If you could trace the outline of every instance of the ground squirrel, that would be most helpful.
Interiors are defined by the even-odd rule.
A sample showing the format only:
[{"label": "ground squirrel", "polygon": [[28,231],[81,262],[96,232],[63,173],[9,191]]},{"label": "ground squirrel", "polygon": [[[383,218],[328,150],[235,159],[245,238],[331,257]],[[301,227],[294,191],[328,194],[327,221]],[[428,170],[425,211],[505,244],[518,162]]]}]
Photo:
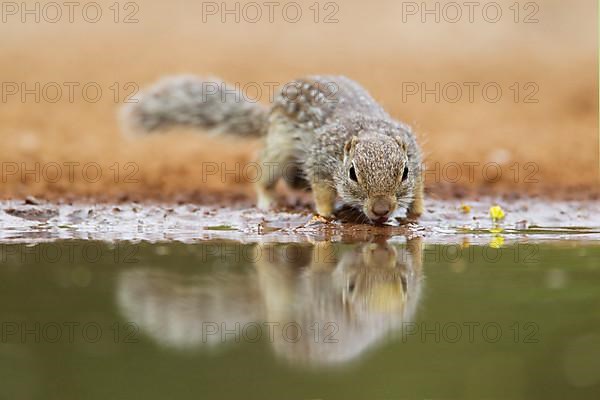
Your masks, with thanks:
[{"label": "ground squirrel", "polygon": [[178,125],[244,136],[264,137],[264,147],[260,156],[261,176],[257,184],[258,207],[269,208],[273,203],[273,193],[276,182],[283,177],[293,188],[307,184],[313,191],[317,213],[325,217],[333,217],[335,202],[339,195],[345,205],[361,210],[371,222],[382,223],[405,210],[409,218],[419,217],[423,210],[423,185],[421,177],[421,153],[410,127],[392,119],[364,88],[350,79],[340,76],[311,76],[285,84],[270,108],[249,100],[239,91],[219,80],[203,80],[194,76],[180,76],[166,78],[138,95],[137,102],[126,105],[123,111],[123,120],[126,129],[141,132],[163,131]]}]

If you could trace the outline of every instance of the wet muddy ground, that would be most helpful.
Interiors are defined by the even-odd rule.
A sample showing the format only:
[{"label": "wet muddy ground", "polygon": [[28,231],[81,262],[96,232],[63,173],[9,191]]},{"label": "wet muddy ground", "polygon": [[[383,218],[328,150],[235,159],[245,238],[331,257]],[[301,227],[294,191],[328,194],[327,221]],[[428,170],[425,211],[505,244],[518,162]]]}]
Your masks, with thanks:
[{"label": "wet muddy ground", "polygon": [[[418,222],[403,223],[395,220],[381,226],[356,223],[356,215],[340,212],[340,219],[329,222],[315,220],[310,208],[268,212],[246,207],[223,207],[206,205],[144,204],[93,204],[89,203],[57,204],[40,202],[33,199],[0,202],[0,242],[30,242],[63,239],[157,241],[172,241],[191,242],[214,239],[227,239],[245,242],[261,241],[276,242],[300,242],[323,240],[355,242],[368,240],[374,236],[395,237],[412,237],[419,236],[432,243],[452,243],[467,240],[476,243],[486,243],[499,236],[503,241],[555,239],[596,240],[600,238],[600,204],[596,202],[572,201],[547,202],[535,200],[500,201],[489,197],[475,201],[443,200],[429,200],[425,212]],[[491,218],[489,208],[498,204],[506,214],[503,219],[494,223]]]}]

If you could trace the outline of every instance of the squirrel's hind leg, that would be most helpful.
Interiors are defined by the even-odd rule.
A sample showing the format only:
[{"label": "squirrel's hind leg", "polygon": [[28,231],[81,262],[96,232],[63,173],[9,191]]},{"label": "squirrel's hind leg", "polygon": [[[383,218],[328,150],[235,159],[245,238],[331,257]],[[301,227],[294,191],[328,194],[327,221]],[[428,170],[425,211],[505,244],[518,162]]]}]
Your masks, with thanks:
[{"label": "squirrel's hind leg", "polygon": [[275,202],[275,187],[278,181],[286,171],[297,164],[294,157],[294,142],[289,134],[283,130],[280,124],[273,123],[266,136],[264,149],[260,152],[260,164],[262,171],[259,179],[256,184],[257,200],[257,206],[261,209],[266,210],[272,208]]},{"label": "squirrel's hind leg", "polygon": [[272,208],[275,202],[274,195],[274,191],[277,181],[281,178],[282,174],[281,160],[279,159],[278,154],[267,147],[265,147],[260,156],[261,173],[260,177],[255,186],[257,195],[257,207],[263,210],[268,210]]}]

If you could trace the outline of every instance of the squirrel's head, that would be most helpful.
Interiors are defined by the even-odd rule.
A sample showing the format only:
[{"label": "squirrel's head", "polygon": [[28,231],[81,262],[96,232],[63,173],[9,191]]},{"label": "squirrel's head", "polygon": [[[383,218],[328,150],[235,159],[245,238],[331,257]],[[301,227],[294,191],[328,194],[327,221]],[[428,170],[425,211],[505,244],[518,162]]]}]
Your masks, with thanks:
[{"label": "squirrel's head", "polygon": [[345,304],[352,306],[353,312],[366,318],[371,313],[394,313],[403,311],[407,300],[407,278],[408,272],[407,267],[404,263],[406,259],[401,259],[395,247],[385,243],[370,243],[356,248],[338,263],[337,273],[342,274],[342,280],[344,284],[342,297]]},{"label": "squirrel's head", "polygon": [[336,182],[338,192],[347,204],[360,208],[365,215],[373,222],[384,223],[396,209],[406,209],[412,200],[416,171],[411,171],[411,164],[408,157],[407,145],[401,137],[392,137],[381,134],[367,134],[353,137],[344,145],[344,154],[342,166],[338,172]]}]

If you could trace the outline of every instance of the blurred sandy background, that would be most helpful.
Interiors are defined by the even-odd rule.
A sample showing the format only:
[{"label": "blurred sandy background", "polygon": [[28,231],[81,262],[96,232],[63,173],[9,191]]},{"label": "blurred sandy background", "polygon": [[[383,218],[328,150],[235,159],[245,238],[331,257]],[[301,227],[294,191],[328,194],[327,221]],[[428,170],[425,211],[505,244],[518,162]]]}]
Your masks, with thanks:
[{"label": "blurred sandy background", "polygon": [[[115,112],[131,89],[124,86],[131,81],[142,88],[162,76],[184,72],[219,77],[242,84],[254,81],[264,88],[262,100],[268,101],[266,82],[283,82],[308,74],[344,74],[360,82],[393,116],[414,125],[425,150],[429,167],[468,162],[479,163],[471,183],[466,168],[457,183],[451,170],[436,179],[434,173],[428,175],[428,191],[437,197],[470,192],[535,193],[563,196],[583,196],[595,191],[599,183],[597,9],[595,0],[564,1],[546,0],[533,3],[539,10],[520,2],[519,24],[514,22],[513,0],[499,1],[504,15],[498,23],[486,22],[482,16],[483,1],[474,13],[475,23],[470,23],[466,14],[456,24],[430,16],[423,24],[420,14],[404,17],[402,1],[337,1],[336,23],[322,22],[336,8],[319,1],[319,22],[314,22],[313,0],[299,2],[303,15],[297,24],[285,21],[278,6],[271,24],[264,8],[260,23],[221,21],[220,14],[203,17],[201,1],[138,1],[135,8],[121,1],[117,24],[111,1],[98,1],[104,15],[98,23],[86,22],[76,7],[73,24],[65,14],[58,23],[30,19],[21,23],[21,15],[2,15],[6,22],[0,23],[1,73],[4,91],[0,107],[0,160],[3,164],[0,197],[22,197],[30,194],[46,198],[151,199],[202,200],[212,196],[251,196],[251,186],[243,179],[212,177],[203,182],[200,162],[225,162],[227,169],[252,160],[258,143],[212,138],[187,132],[133,139],[124,138],[119,131]],[[473,103],[469,101],[466,89],[458,103],[415,95],[403,99],[403,85],[413,82],[433,88],[436,82],[478,82]],[[35,83],[57,82],[63,88],[62,99],[55,103],[46,101],[51,93],[36,102],[34,96],[7,95],[7,81],[35,89]],[[495,103],[483,100],[481,86],[494,81],[504,90],[501,99]],[[102,98],[95,103],[84,100],[80,87],[92,81],[102,88]],[[482,165],[494,161],[502,166],[502,176],[496,184],[483,178]],[[101,166],[102,176],[95,184],[82,176],[82,166],[91,161]],[[42,169],[53,163],[62,165],[62,177],[56,182],[47,180]],[[539,88],[536,104],[523,102],[534,86]],[[70,102],[65,82],[79,83]],[[71,180],[64,162],[78,162]],[[534,11],[538,23],[521,22]],[[517,103],[510,87],[517,83],[520,89]],[[34,170],[39,162],[39,172],[23,176],[23,170]],[[133,12],[137,23],[122,23]],[[117,81],[120,91],[115,102],[113,85]],[[53,178],[55,173],[48,169],[44,173]],[[515,180],[515,162],[520,173]]]}]

